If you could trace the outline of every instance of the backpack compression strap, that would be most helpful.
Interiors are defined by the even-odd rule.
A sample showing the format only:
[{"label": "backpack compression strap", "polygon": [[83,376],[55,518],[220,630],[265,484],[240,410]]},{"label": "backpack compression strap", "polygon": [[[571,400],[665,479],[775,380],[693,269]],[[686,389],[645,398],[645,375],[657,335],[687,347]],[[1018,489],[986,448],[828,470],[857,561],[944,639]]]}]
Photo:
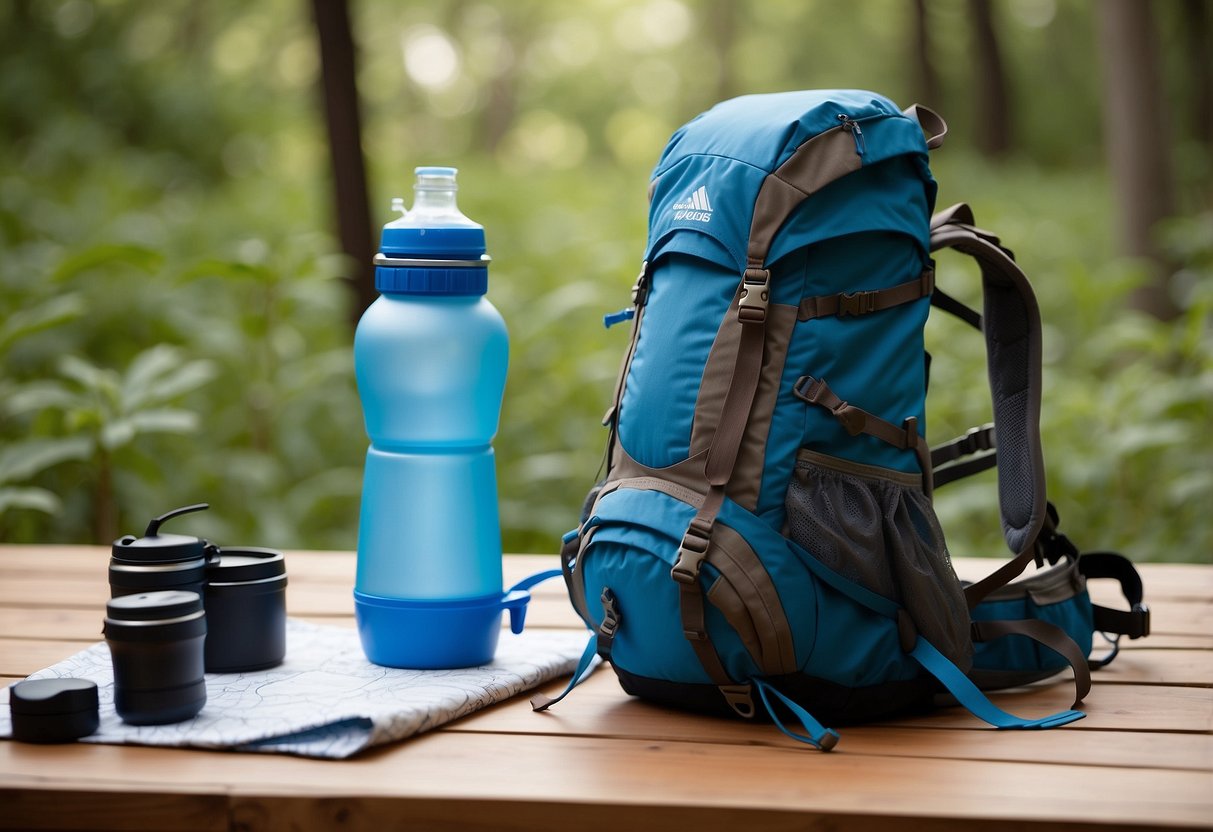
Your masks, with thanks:
[{"label": "backpack compression strap", "polygon": [[789,159],[764,179],[755,202],[747,250],[747,263],[738,288],[736,306],[730,307],[731,325],[741,328],[735,361],[715,431],[709,444],[705,464],[707,494],[681,541],[671,576],[679,585],[681,615],[685,633],[707,673],[736,712],[746,716],[754,715],[748,685],[738,686],[728,675],[702,623],[704,602],[699,573],[708,552],[715,520],[724,500],[725,489],[733,473],[758,386],[766,341],[766,324],[771,288],[766,259],[776,234],[796,207],[828,184],[862,167],[863,159],[851,133],[844,124],[816,135],[798,146]]},{"label": "backpack compression strap", "polygon": [[1018,576],[1034,558],[1037,540],[1046,524],[1047,514],[1043,458],[1039,430],[1041,395],[1041,327],[1039,309],[1027,279],[1008,251],[999,245],[995,236],[975,227],[971,209],[963,203],[938,214],[932,221],[931,249],[951,248],[976,258],[981,270],[984,301],[982,325],[987,345],[987,365],[993,405],[998,454],[999,499],[1004,536],[1015,557],[986,578],[966,588],[966,597],[971,609],[990,592]]}]

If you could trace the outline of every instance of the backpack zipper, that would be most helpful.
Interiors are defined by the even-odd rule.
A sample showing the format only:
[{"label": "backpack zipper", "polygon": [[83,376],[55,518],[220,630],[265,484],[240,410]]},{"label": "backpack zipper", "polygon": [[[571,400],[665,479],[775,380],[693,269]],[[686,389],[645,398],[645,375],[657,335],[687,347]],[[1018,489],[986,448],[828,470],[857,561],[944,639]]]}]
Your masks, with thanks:
[{"label": "backpack zipper", "polygon": [[866,146],[862,130],[858,122],[845,113],[839,113],[836,117],[841,123],[841,127],[851,133],[854,139],[857,155],[863,156],[866,150]]}]

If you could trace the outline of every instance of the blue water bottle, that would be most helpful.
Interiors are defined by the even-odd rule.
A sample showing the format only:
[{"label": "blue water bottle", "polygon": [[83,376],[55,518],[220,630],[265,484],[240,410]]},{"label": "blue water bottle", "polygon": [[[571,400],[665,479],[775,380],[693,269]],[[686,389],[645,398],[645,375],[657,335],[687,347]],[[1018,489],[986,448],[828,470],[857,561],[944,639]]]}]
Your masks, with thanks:
[{"label": "blue water bottle", "polygon": [[455,168],[417,167],[414,208],[406,213],[398,199],[392,205],[404,215],[384,226],[374,279],[381,296],[365,311],[355,332],[354,355],[357,383],[370,442],[365,465],[358,544],[355,607],[360,636],[367,658],[380,665],[423,669],[474,666],[493,660],[504,610],[510,610],[513,632],[521,632],[528,592],[504,592],[494,453],[490,443],[498,427],[508,361],[508,334],[502,316],[485,297],[488,277],[484,230],[457,209]]}]

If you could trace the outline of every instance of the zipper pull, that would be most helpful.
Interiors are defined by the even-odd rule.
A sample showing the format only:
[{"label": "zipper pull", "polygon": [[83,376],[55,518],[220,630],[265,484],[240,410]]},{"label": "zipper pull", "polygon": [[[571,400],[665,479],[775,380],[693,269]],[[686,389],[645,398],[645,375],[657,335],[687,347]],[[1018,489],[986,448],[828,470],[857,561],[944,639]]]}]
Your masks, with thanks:
[{"label": "zipper pull", "polygon": [[635,307],[630,307],[615,312],[604,315],[603,319],[604,327],[609,329],[615,325],[625,321],[632,320],[635,316]]},{"label": "zipper pull", "polygon": [[854,139],[857,155],[864,155],[866,148],[862,130],[858,122],[850,118],[847,114],[839,113],[836,117],[841,123],[842,128],[852,133]]}]

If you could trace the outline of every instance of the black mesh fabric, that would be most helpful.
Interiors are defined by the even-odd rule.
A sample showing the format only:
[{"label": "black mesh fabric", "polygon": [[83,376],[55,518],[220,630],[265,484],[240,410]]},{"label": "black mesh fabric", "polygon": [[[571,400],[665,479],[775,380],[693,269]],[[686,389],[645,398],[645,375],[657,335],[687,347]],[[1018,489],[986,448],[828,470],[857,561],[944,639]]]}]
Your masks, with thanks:
[{"label": "black mesh fabric", "polygon": [[835,572],[904,607],[922,635],[962,670],[969,670],[972,656],[968,609],[960,583],[953,569],[943,535],[929,498],[918,488],[880,477],[838,470],[801,458],[788,490],[786,502],[789,535],[795,542]]}]

